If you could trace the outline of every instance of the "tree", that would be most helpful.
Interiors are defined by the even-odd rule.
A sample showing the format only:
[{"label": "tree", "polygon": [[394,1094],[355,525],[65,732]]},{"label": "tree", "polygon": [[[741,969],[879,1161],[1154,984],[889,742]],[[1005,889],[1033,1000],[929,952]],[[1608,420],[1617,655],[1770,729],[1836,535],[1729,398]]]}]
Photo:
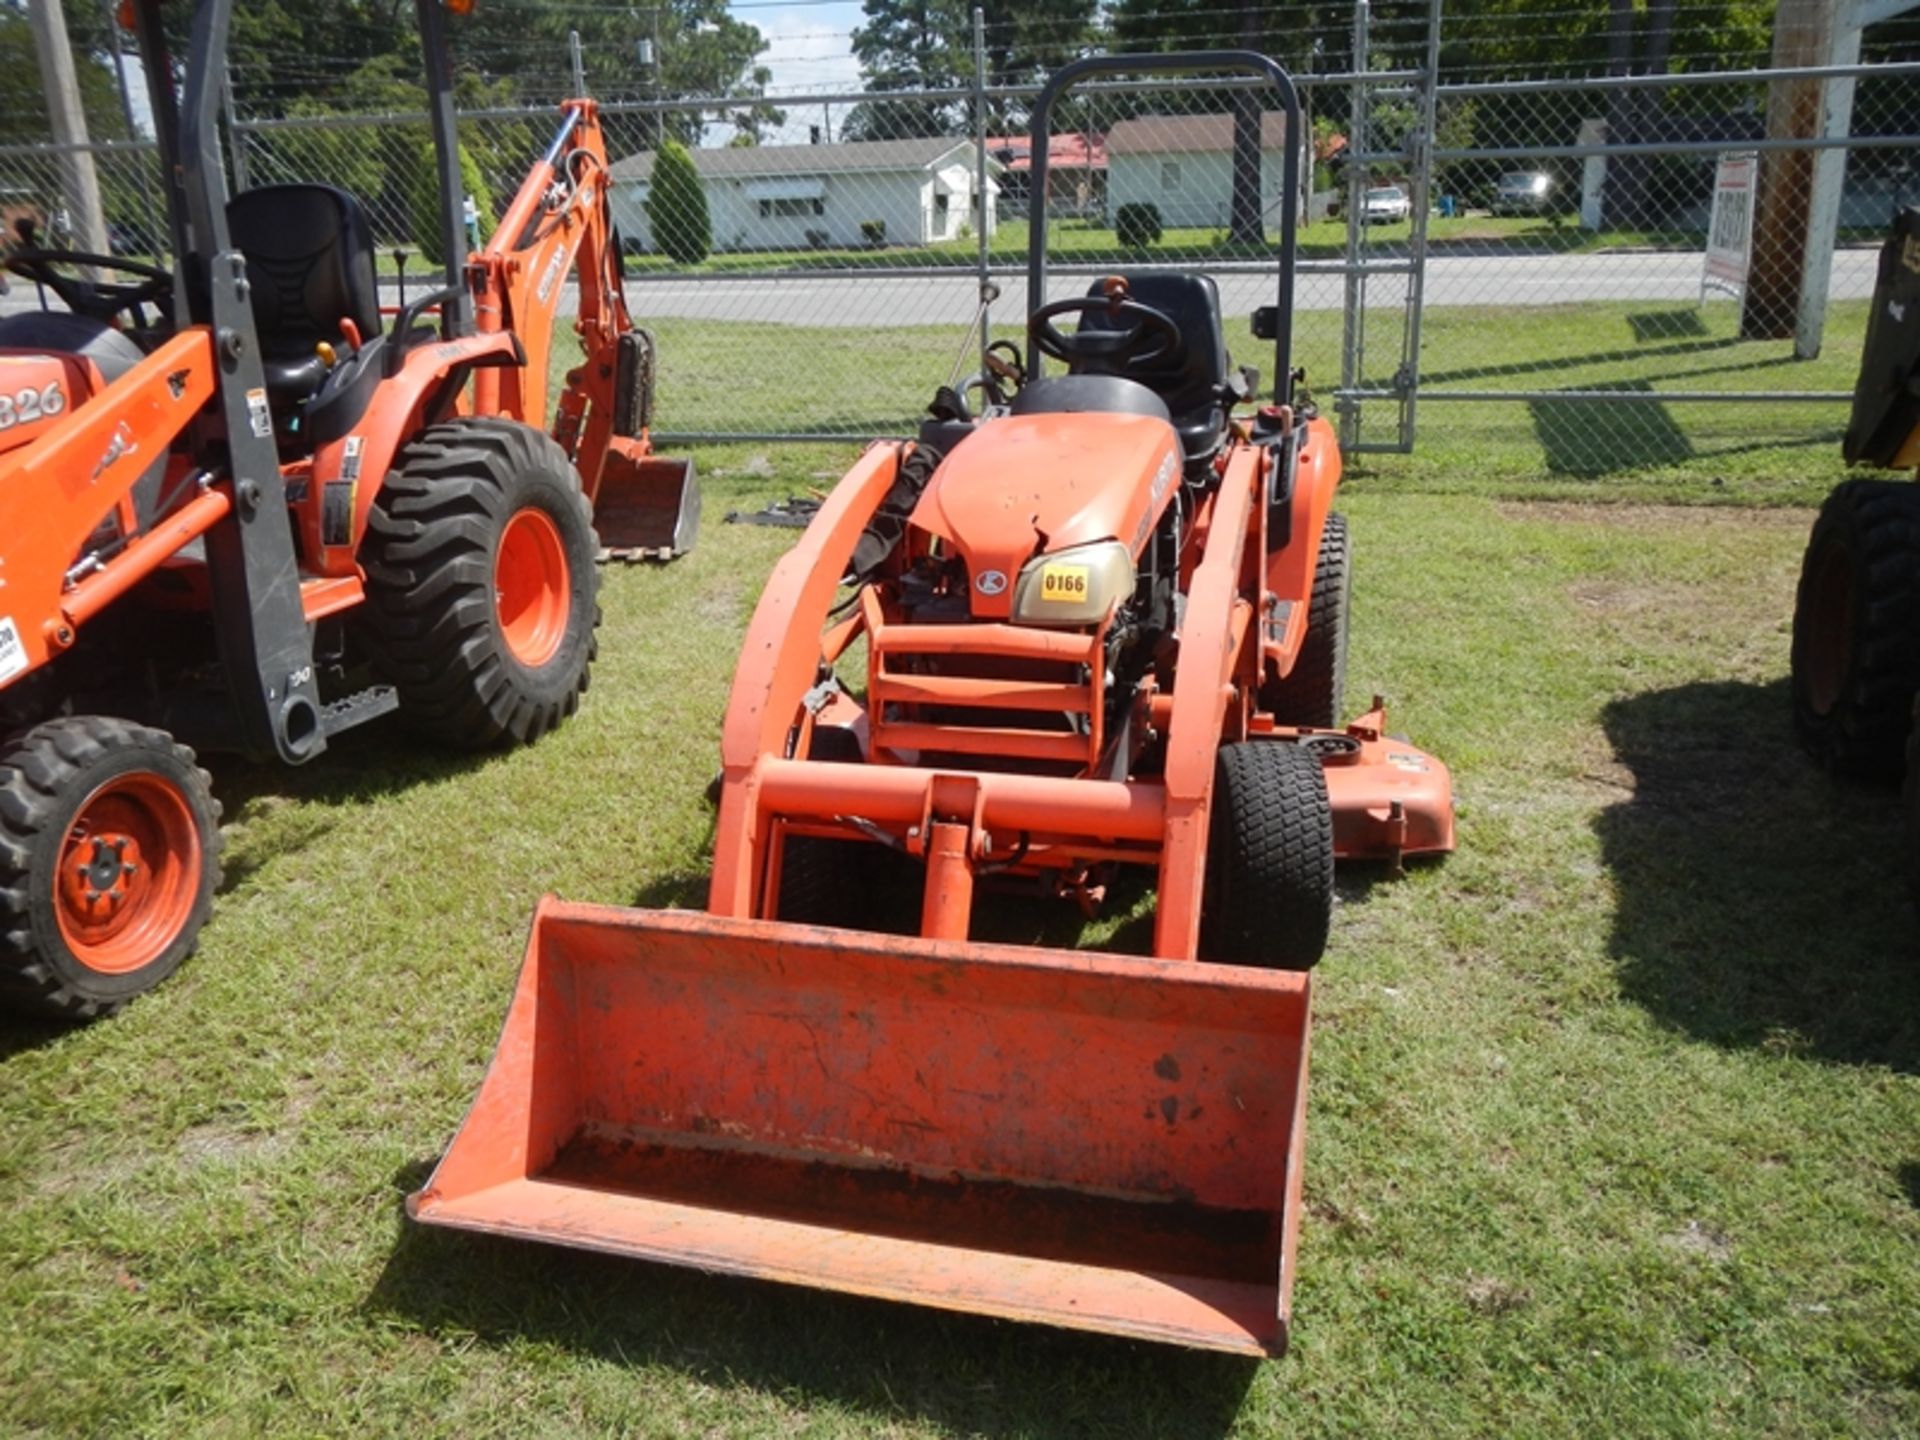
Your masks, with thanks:
[{"label": "tree", "polygon": [[[909,90],[955,91],[952,99],[867,102],[850,112],[842,132],[853,138],[875,139],[968,134],[971,98],[963,93],[973,85],[974,69],[973,0],[863,0],[864,23],[853,32],[853,50],[861,65],[866,91],[876,94]],[[998,87],[1032,83],[1085,50],[1095,38],[1095,0],[982,0],[988,85]],[[995,134],[1019,127],[1022,112],[1012,101],[990,97],[987,127]]]},{"label": "tree", "polygon": [[688,149],[678,141],[668,137],[656,153],[645,207],[656,248],[685,265],[695,265],[706,259],[711,249],[711,227],[706,196]]},{"label": "tree", "polygon": [[[426,263],[436,266],[444,264],[443,223],[437,153],[430,141],[417,152],[410,189],[409,214],[413,239]],[[484,174],[465,145],[461,144],[457,149],[462,196],[455,196],[456,211],[468,195],[473,199],[481,220],[482,240],[492,215],[492,201]]]}]

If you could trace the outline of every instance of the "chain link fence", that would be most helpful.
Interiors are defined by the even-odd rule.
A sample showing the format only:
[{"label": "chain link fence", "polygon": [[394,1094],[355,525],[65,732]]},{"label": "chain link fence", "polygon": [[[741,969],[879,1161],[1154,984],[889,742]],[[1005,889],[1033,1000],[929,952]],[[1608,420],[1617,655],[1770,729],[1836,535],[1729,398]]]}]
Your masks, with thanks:
[{"label": "chain link fence", "polygon": [[[1837,441],[1864,324],[1878,240],[1896,207],[1920,201],[1920,64],[1877,58],[1863,65],[1797,65],[1791,36],[1717,71],[1696,55],[1672,57],[1681,73],[1538,79],[1448,70],[1445,47],[1491,21],[1403,13],[1372,23],[1361,5],[1350,35],[1323,31],[1296,64],[1305,124],[1288,137],[1273,95],[1193,80],[1088,85],[1057,112],[1046,195],[1033,195],[1025,122],[1035,90],[982,83],[947,91],[794,93],[744,109],[739,97],[602,105],[633,313],[658,336],[662,361],[658,414],[673,439],[860,437],[908,428],[939,383],[977,369],[982,285],[999,288],[985,316],[986,339],[1024,336],[1026,250],[1034,226],[1049,227],[1049,299],[1077,293],[1113,269],[1174,268],[1212,277],[1236,360],[1263,361],[1244,319],[1274,297],[1280,215],[1293,206],[1301,227],[1294,352],[1353,449],[1526,456],[1549,473],[1593,474],[1714,457],[1746,448]],[[359,195],[373,220],[387,300],[435,266],[428,125],[419,114],[251,116],[229,116],[235,186],[322,179]],[[460,122],[474,239],[481,240],[553,133],[554,111],[542,107],[467,109]],[[148,257],[165,246],[151,144],[125,141],[91,146],[115,253]],[[64,243],[68,154],[48,145],[0,145],[0,205],[34,213]],[[1303,183],[1283,194],[1280,159],[1297,146]]]}]

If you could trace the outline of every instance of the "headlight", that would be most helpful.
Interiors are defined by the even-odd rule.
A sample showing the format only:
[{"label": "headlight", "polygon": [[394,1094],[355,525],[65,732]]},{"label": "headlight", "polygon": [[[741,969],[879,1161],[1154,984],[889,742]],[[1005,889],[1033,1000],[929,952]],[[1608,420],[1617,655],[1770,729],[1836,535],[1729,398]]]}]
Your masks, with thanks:
[{"label": "headlight", "polygon": [[1015,622],[1033,624],[1097,624],[1132,593],[1136,583],[1135,567],[1125,544],[1110,540],[1077,546],[1033,558],[1018,573],[1011,614]]}]

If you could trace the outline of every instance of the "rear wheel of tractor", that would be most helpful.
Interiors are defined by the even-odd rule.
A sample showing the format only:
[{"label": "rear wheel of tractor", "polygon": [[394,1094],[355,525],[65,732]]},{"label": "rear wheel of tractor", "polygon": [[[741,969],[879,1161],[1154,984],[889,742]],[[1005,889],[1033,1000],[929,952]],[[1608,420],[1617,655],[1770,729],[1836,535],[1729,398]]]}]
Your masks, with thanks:
[{"label": "rear wheel of tractor", "polygon": [[[1908,741],[1903,796],[1903,806],[1905,822],[1905,850],[1904,861],[1910,898],[1916,910],[1920,910],[1920,714],[1916,714],[1916,726]],[[1916,701],[1916,711],[1920,711],[1920,701]]]},{"label": "rear wheel of tractor", "polygon": [[1272,713],[1278,725],[1338,728],[1345,679],[1351,586],[1351,550],[1346,517],[1329,513],[1323,531],[1309,604],[1306,636],[1294,668],[1285,679],[1270,679],[1260,688],[1260,707]]},{"label": "rear wheel of tractor", "polygon": [[1299,745],[1270,740],[1222,746],[1218,753],[1212,801],[1201,937],[1202,959],[1281,970],[1308,971],[1318,963],[1328,940],[1333,902],[1334,854],[1332,819],[1324,773],[1316,755]]},{"label": "rear wheel of tractor", "polygon": [[403,449],[369,516],[366,562],[369,601],[366,627],[376,669],[396,687],[410,723],[438,740],[474,749],[536,740],[576,710],[596,654],[598,545],[578,473],[556,441],[529,426],[492,418],[465,418],[432,427]]},{"label": "rear wheel of tractor", "polygon": [[161,731],[113,718],[82,715],[45,722],[0,742],[0,1004],[76,1021],[105,1015],[165,980],[193,952],[219,879],[219,807],[192,753]]},{"label": "rear wheel of tractor", "polygon": [[1800,574],[1792,630],[1791,683],[1795,729],[1805,750],[1833,770],[1859,778],[1893,780],[1901,773],[1916,691],[1920,686],[1920,484],[1855,479],[1841,484],[1829,495],[1811,531]]}]

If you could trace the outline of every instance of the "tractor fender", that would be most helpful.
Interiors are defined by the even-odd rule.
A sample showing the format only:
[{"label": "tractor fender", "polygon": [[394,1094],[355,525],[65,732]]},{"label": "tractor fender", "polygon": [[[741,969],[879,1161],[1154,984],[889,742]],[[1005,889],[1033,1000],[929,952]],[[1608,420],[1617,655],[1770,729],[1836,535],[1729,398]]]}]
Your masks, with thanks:
[{"label": "tractor fender", "polygon": [[1293,478],[1286,504],[1284,533],[1270,536],[1265,568],[1267,608],[1262,627],[1263,651],[1282,677],[1290,672],[1306,635],[1309,603],[1324,529],[1342,473],[1340,452],[1331,423],[1321,416],[1309,420],[1295,449]]},{"label": "tractor fender", "polygon": [[522,352],[511,332],[494,332],[420,344],[407,355],[397,371],[382,381],[355,428],[315,450],[309,493],[295,504],[303,554],[319,573],[336,576],[357,574],[356,553],[375,499],[400,449],[435,419],[472,368],[520,364]]}]

